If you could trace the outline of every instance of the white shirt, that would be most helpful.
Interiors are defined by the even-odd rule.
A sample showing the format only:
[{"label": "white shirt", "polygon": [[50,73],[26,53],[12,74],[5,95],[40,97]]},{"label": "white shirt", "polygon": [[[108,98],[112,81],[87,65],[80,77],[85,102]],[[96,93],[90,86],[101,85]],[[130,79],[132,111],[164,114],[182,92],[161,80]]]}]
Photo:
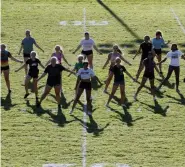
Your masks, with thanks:
[{"label": "white shirt", "polygon": [[79,75],[81,79],[89,79],[94,76],[95,76],[95,75],[92,69],[89,69],[89,67],[86,71],[84,68],[83,68],[79,69],[79,70],[77,74],[78,77]]},{"label": "white shirt", "polygon": [[170,64],[172,66],[177,66],[175,67],[180,66],[180,58],[183,54],[181,51],[177,50],[173,52],[172,51],[168,52],[166,58],[170,58],[171,59]]},{"label": "white shirt", "polygon": [[81,40],[80,45],[82,46],[83,50],[84,51],[88,51],[93,49],[93,45],[95,44],[94,40],[90,38],[91,39],[85,40],[86,39]]}]

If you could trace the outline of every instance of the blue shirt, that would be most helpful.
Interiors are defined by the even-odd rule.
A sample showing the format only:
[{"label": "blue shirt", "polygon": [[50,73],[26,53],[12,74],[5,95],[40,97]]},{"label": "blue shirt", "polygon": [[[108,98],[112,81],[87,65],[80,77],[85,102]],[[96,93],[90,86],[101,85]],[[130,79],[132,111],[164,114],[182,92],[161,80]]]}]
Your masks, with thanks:
[{"label": "blue shirt", "polygon": [[156,39],[158,38],[153,38],[152,40],[152,44],[154,49],[161,49],[162,46],[165,45],[164,39],[162,38]]},{"label": "blue shirt", "polygon": [[24,38],[22,41],[23,49],[23,53],[30,54],[31,52],[32,50],[33,52],[33,44],[36,44],[35,39],[31,37],[27,38]]}]

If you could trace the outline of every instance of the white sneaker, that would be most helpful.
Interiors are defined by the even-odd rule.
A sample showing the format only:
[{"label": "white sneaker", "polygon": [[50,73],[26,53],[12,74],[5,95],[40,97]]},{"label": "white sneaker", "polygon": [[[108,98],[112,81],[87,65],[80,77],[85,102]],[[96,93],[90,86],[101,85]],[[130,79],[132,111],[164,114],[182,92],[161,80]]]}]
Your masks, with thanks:
[{"label": "white sneaker", "polygon": [[156,96],[154,96],[153,99],[155,102],[157,100]]},{"label": "white sneaker", "polygon": [[92,113],[88,111],[87,115],[88,113],[88,115],[92,115]]},{"label": "white sneaker", "polygon": [[128,107],[124,104],[121,104],[122,107]]},{"label": "white sneaker", "polygon": [[74,110],[72,108],[69,113],[71,116]]}]

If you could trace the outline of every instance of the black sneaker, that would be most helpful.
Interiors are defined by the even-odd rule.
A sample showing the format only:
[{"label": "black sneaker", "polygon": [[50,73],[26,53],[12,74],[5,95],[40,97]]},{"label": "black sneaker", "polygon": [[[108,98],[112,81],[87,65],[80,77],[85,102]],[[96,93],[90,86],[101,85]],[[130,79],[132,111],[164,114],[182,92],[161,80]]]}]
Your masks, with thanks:
[{"label": "black sneaker", "polygon": [[29,93],[28,93],[24,95],[24,99],[26,99],[29,95]]},{"label": "black sneaker", "polygon": [[37,100],[36,107],[40,107],[41,103],[38,101]]},{"label": "black sneaker", "polygon": [[13,91],[10,90],[8,90],[8,94],[9,94]]},{"label": "black sneaker", "polygon": [[163,72],[161,70],[160,74],[163,75]]}]

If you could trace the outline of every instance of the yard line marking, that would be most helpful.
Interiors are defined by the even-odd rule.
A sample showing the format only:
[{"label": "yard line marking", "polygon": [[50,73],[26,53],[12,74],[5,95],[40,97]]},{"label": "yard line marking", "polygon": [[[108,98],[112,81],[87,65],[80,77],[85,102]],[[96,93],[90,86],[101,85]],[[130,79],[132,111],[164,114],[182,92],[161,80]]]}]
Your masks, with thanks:
[{"label": "yard line marking", "polygon": [[[86,167],[86,147],[87,143],[86,138],[86,129],[83,125],[82,134],[83,132],[83,137],[82,152],[82,167]],[[85,34],[86,30],[86,10],[84,7],[83,12],[83,20],[84,24],[83,25],[83,30]],[[88,105],[84,104],[84,110],[83,117],[83,121],[86,127],[86,118],[87,106]],[[84,90],[84,103],[86,100],[86,95]]]},{"label": "yard line marking", "polygon": [[131,167],[127,164],[116,164],[117,167]]},{"label": "yard line marking", "polygon": [[104,167],[106,165],[103,163],[98,163],[91,165],[91,167]]},{"label": "yard line marking", "polygon": [[45,164],[41,167],[70,167],[76,165],[74,164]]},{"label": "yard line marking", "polygon": [[171,12],[172,12],[174,16],[182,30],[185,35],[185,28],[184,27],[180,21],[180,20],[176,14],[173,8],[171,8]]}]

